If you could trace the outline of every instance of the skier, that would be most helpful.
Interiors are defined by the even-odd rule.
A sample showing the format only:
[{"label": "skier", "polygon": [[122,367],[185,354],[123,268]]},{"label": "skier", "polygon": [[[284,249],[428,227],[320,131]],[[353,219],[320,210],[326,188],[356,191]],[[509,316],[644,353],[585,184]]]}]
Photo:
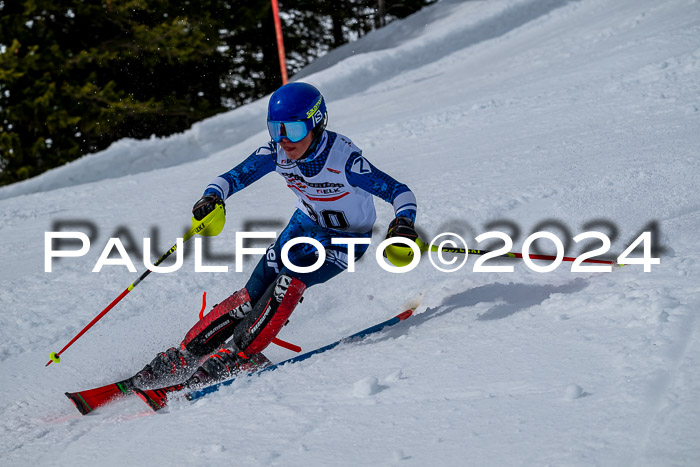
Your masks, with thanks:
[{"label": "skier", "polygon": [[[271,172],[279,173],[298,198],[296,208],[288,224],[260,260],[245,286],[218,304],[189,330],[180,345],[160,354],[135,377],[135,386],[146,387],[187,378],[186,385],[190,387],[223,379],[244,369],[251,369],[268,362],[262,353],[285,324],[307,288],[327,281],[348,268],[348,245],[330,243],[333,238],[370,238],[376,217],[372,194],[394,205],[395,218],[389,224],[387,237],[400,236],[415,240],[417,236],[414,227],[417,206],[415,196],[406,185],[400,183],[371,164],[349,138],[325,129],[328,118],[324,97],[313,85],[297,82],[284,85],[271,95],[268,106],[267,125],[271,140],[234,168],[213,180],[193,207],[194,219],[201,220],[231,196]],[[281,263],[281,250],[286,242],[297,237],[309,237],[318,241],[326,249],[326,259],[315,272],[303,273],[293,272]],[[319,253],[311,244],[301,243],[289,249],[288,258],[296,266],[303,267],[315,264]],[[355,261],[364,254],[369,245],[357,244],[354,253]]]}]

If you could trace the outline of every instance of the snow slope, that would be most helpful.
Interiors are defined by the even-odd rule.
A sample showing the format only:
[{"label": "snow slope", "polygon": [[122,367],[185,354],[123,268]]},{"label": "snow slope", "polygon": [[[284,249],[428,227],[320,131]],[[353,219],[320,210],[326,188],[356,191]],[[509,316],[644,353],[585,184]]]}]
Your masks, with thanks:
[{"label": "snow slope", "polygon": [[[615,238],[608,257],[621,253],[643,229],[655,228],[662,263],[644,274],[641,266],[627,266],[610,273],[572,273],[567,263],[549,273],[536,273],[517,261],[513,272],[476,273],[472,257],[463,270],[450,274],[437,271],[425,258],[416,270],[399,276],[382,271],[372,257],[392,210],[377,200],[379,219],[371,249],[356,269],[310,290],[280,337],[310,350],[399,313],[403,301],[424,293],[420,314],[385,333],[249,381],[241,381],[194,404],[179,401],[165,414],[154,414],[138,400],[125,400],[85,418],[79,415],[62,393],[96,386],[129,376],[160,350],[178,342],[196,319],[204,290],[213,304],[244,284],[255,262],[246,261],[243,274],[232,272],[235,232],[263,220],[279,231],[293,210],[294,198],[273,174],[227,201],[227,227],[208,247],[221,258],[207,264],[228,264],[230,273],[195,273],[192,254],[178,273],[150,276],[63,356],[63,363],[44,368],[46,360],[138,276],[121,266],[106,266],[99,274],[91,271],[109,236],[127,232],[139,252],[142,237],[157,235],[154,258],[188,227],[189,209],[211,178],[235,165],[265,140],[264,100],[200,123],[179,136],[140,142],[127,141],[26,182],[0,189],[0,300],[0,371],[5,392],[0,410],[0,464],[5,465],[557,465],[697,465],[700,459],[700,337],[697,233],[700,229],[700,3],[696,0],[578,0],[500,0],[465,2],[444,0],[359,42],[352,51],[341,50],[306,77],[329,97],[330,128],[351,136],[371,161],[413,188],[420,202],[418,226],[426,239],[448,230],[462,235],[476,248],[475,236],[493,229],[510,233],[518,250],[529,233],[547,228],[569,243],[569,255],[586,250],[569,239],[585,230],[601,230]],[[88,256],[54,261],[52,274],[44,272],[44,234],[59,222],[86,223],[97,231]],[[288,351],[272,347],[266,354],[276,362],[289,357]],[[144,268],[138,252],[130,255],[140,272]]]}]

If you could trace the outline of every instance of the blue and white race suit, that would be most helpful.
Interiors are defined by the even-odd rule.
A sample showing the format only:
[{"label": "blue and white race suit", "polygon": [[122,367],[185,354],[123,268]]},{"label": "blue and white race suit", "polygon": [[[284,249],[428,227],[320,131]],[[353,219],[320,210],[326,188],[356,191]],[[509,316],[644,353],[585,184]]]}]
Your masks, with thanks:
[{"label": "blue and white race suit", "polygon": [[[415,196],[406,185],[400,183],[371,164],[348,137],[325,130],[314,151],[305,159],[296,161],[290,160],[280,145],[272,142],[258,149],[240,164],[213,180],[205,190],[204,195],[215,194],[224,200],[271,172],[279,173],[297,197],[297,208],[288,224],[258,263],[246,287],[254,304],[281,272],[303,281],[307,287],[327,281],[347,268],[348,249],[346,245],[330,243],[332,238],[370,238],[376,215],[372,194],[394,205],[395,216],[403,216],[415,220],[417,206]],[[281,260],[281,248],[289,239],[308,236],[320,242],[326,250],[326,260],[320,268],[310,273],[296,273],[283,266]],[[302,242],[289,250],[289,260],[297,266],[307,266],[316,263],[318,253],[313,246]],[[368,245],[355,245],[355,259],[359,259],[367,249]]]}]

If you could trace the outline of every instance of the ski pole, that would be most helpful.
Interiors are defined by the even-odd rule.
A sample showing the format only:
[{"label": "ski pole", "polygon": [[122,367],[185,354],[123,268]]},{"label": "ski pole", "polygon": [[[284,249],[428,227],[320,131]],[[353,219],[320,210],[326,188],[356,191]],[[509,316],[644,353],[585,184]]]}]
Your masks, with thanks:
[{"label": "ski pole", "polygon": [[[436,251],[440,250],[444,253],[463,254],[470,254],[483,255],[494,252],[492,250],[487,250],[469,249],[446,247],[439,249],[437,245],[432,245],[431,251]],[[613,265],[617,265],[616,261],[611,260],[589,259],[585,259],[581,262]],[[551,255],[528,254],[531,259],[546,260],[556,260],[558,257]],[[416,243],[423,254],[429,250],[429,245],[425,244],[419,237],[416,241]],[[523,259],[522,253],[507,252],[502,255],[509,257]],[[577,258],[573,257],[562,257],[562,261],[574,262]],[[405,249],[412,251],[409,247]],[[400,247],[402,245],[394,245]]]},{"label": "ski pole", "polygon": [[[59,363],[61,354],[66,350],[118,303],[143,280],[152,272],[149,268],[131,284],[103,310],[74,337],[58,352],[51,352],[50,359],[45,366],[48,367],[52,362]],[[214,211],[213,211],[200,221],[196,221],[193,217],[193,225],[183,237],[183,243],[196,234],[203,233],[210,224],[214,227],[214,223],[219,229],[223,227],[223,218],[224,209],[223,205],[217,205]],[[152,265],[157,267],[170,256],[178,248],[176,243]]]}]

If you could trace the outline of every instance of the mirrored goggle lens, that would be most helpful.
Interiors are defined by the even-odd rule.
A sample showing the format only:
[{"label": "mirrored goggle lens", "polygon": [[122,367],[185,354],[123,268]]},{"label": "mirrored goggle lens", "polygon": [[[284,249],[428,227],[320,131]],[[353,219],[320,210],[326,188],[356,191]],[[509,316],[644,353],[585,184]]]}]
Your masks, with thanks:
[{"label": "mirrored goggle lens", "polygon": [[303,122],[280,122],[268,121],[267,124],[269,133],[273,141],[280,142],[284,137],[295,143],[301,141],[308,133],[307,125]]}]

